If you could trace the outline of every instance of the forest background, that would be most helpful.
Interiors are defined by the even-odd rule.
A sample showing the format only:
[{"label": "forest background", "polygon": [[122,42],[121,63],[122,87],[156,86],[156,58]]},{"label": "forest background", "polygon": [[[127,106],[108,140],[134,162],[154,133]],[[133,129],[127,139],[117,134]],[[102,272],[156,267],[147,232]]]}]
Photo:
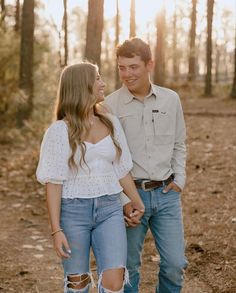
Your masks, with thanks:
[{"label": "forest background", "polygon": [[[64,66],[85,60],[89,60],[99,65],[100,71],[107,85],[106,90],[107,94],[118,88],[120,84],[116,63],[115,52],[116,45],[130,37],[137,36],[142,38],[150,44],[155,62],[155,67],[152,77],[153,82],[161,86],[165,86],[177,91],[181,97],[186,121],[188,136],[187,141],[188,153],[187,172],[188,180],[182,196],[186,239],[186,250],[189,261],[183,293],[236,293],[236,205],[235,201],[236,181],[236,33],[236,0],[177,0],[173,1],[137,0],[77,0],[48,0],[1,0],[0,29],[0,219],[0,292],[61,292],[62,273],[58,260],[53,252],[45,204],[44,189],[35,181],[35,172],[42,135],[52,120],[58,80],[61,71]],[[150,233],[145,243],[142,274],[142,293],[154,292],[159,259]],[[95,271],[95,264],[93,259],[90,267]]]}]

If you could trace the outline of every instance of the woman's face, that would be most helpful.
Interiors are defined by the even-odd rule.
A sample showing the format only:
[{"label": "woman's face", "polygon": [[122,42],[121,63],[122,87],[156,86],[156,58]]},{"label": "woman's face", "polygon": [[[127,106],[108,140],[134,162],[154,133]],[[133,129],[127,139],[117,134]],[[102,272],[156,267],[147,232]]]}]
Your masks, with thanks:
[{"label": "woman's face", "polygon": [[104,92],[105,84],[102,79],[99,73],[98,72],[96,78],[93,88],[93,92],[97,100],[96,102],[98,103],[104,101]]}]

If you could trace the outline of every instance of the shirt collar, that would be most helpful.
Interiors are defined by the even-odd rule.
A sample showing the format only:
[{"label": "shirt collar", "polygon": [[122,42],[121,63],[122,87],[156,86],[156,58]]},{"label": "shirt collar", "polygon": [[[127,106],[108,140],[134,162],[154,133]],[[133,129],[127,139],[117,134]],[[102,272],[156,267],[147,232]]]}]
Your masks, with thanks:
[{"label": "shirt collar", "polygon": [[150,91],[147,97],[149,97],[153,95],[156,99],[157,97],[157,92],[155,87],[154,84],[151,83],[151,86]]},{"label": "shirt collar", "polygon": [[[122,93],[124,96],[125,97],[125,101],[124,101],[126,104],[131,102],[135,97],[128,89],[124,84],[122,87]],[[154,85],[151,83],[150,91],[146,97],[148,98],[152,96],[157,97],[157,93],[156,93]]]}]

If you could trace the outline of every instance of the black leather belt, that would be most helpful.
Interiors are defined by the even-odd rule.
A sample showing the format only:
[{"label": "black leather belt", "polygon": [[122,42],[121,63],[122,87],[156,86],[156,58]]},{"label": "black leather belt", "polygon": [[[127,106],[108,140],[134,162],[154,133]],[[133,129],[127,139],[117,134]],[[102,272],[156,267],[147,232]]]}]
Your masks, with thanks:
[{"label": "black leather belt", "polygon": [[141,189],[145,190],[143,191],[148,191],[161,187],[165,185],[167,185],[173,181],[174,177],[173,173],[170,177],[165,180],[161,181],[148,180],[144,179],[139,179],[134,181],[136,186],[136,188]]}]

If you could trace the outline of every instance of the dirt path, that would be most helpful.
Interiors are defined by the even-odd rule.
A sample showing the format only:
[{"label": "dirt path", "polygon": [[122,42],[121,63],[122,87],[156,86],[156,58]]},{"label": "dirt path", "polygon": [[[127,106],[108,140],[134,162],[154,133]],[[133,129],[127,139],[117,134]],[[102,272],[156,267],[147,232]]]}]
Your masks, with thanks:
[{"label": "dirt path", "polygon": [[[190,263],[186,273],[186,279],[183,293],[236,293],[236,287],[236,191],[236,102],[224,99],[195,99],[191,98],[183,101],[188,132],[188,163],[187,171],[188,179],[186,187],[182,196],[183,204],[187,251],[187,255]],[[28,139],[23,143],[14,146],[6,145],[0,145],[0,231],[1,235],[0,248],[0,292],[31,293],[36,292],[45,293],[62,292],[62,272],[57,258],[52,248],[45,205],[44,190],[35,180],[35,170],[37,159],[38,141]],[[141,293],[149,293],[154,292],[157,264],[159,260],[155,250],[151,234],[146,240],[143,258],[142,281]],[[96,265],[92,262],[92,271]]]}]

